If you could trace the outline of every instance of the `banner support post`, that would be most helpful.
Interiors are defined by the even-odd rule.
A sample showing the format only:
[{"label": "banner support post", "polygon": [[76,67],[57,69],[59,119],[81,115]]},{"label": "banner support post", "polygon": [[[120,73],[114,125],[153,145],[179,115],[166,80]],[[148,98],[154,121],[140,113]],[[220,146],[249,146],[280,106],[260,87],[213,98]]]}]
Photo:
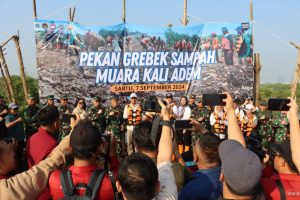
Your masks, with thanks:
[{"label": "banner support post", "polygon": [[122,9],[122,19],[123,23],[126,23],[126,0],[122,0],[123,4]]},{"label": "banner support post", "polygon": [[33,0],[33,15],[34,19],[37,19],[37,15],[36,6],[36,0]]},{"label": "banner support post", "polygon": [[295,99],[296,101],[296,95],[297,87],[299,82],[300,76],[300,46],[297,45],[292,42],[289,43],[294,46],[298,51],[297,64],[295,71],[294,77],[292,82],[291,85],[291,98]]},{"label": "banner support post", "polygon": [[186,26],[188,24],[187,13],[187,0],[184,0],[184,10],[183,17],[181,21],[184,26]]}]

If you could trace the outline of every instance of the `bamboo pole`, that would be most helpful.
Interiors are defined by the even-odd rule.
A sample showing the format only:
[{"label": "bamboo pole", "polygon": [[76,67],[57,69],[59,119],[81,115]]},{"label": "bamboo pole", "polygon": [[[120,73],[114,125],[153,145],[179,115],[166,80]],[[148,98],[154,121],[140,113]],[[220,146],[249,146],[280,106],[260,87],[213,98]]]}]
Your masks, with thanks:
[{"label": "bamboo pole", "polygon": [[12,102],[12,99],[8,89],[8,85],[4,75],[4,71],[3,71],[1,63],[0,64],[0,69],[2,77],[2,79],[1,84],[4,89],[5,94],[8,101],[8,102]]},{"label": "bamboo pole", "polygon": [[296,99],[296,95],[297,87],[299,82],[300,76],[300,46],[297,45],[292,42],[289,43],[294,46],[298,51],[297,64],[295,71],[294,77],[292,82],[291,85],[291,97],[294,99]]},{"label": "bamboo pole", "polygon": [[126,0],[122,0],[123,3],[122,8],[122,19],[123,23],[126,23]]},{"label": "bamboo pole", "polygon": [[184,0],[184,11],[182,21],[182,23],[185,27],[188,23],[187,14],[187,0]]},{"label": "bamboo pole", "polygon": [[36,0],[33,0],[33,13],[34,19],[37,19],[37,15],[36,6]]},{"label": "bamboo pole", "polygon": [[255,73],[255,105],[258,106],[259,104],[259,99],[260,83],[260,73],[261,69],[260,58],[260,54],[258,53],[256,53],[254,54],[255,58],[255,71],[254,69]]},{"label": "bamboo pole", "polygon": [[74,20],[76,9],[76,7],[73,7],[73,11],[71,19],[72,23]]},{"label": "bamboo pole", "polygon": [[9,72],[6,62],[5,58],[3,53],[2,46],[0,46],[0,60],[2,67],[4,70],[4,76],[6,79],[8,84],[8,88],[11,95],[12,102],[16,103],[15,95],[14,92],[11,78]]},{"label": "bamboo pole", "polygon": [[69,11],[69,21],[72,21],[72,8],[70,6]]},{"label": "bamboo pole", "polygon": [[18,55],[18,59],[20,67],[20,76],[22,81],[24,93],[25,100],[25,102],[28,97],[28,89],[26,80],[25,71],[22,55],[22,54],[19,41],[19,37],[16,35],[14,35],[13,38],[16,48],[17,53]]}]

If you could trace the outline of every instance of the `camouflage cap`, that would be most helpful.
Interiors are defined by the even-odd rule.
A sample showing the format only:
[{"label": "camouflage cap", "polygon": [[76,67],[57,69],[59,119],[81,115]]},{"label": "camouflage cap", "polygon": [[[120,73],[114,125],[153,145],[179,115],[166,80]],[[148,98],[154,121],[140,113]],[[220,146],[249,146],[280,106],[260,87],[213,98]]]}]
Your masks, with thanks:
[{"label": "camouflage cap", "polygon": [[34,100],[35,98],[33,94],[28,94],[28,99]]},{"label": "camouflage cap", "polygon": [[65,95],[63,95],[59,98],[62,100],[68,100],[68,97]]},{"label": "camouflage cap", "polygon": [[117,95],[113,95],[109,98],[112,100],[114,99],[115,100],[119,100],[119,97]]},{"label": "camouflage cap", "polygon": [[196,95],[190,95],[189,98],[191,99],[195,99],[196,97]]},{"label": "camouflage cap", "polygon": [[49,95],[48,94],[47,99],[51,100],[50,99],[54,100],[54,95]]},{"label": "camouflage cap", "polygon": [[101,100],[101,97],[99,96],[95,96],[94,95],[93,100]]},{"label": "camouflage cap", "polygon": [[267,102],[265,101],[260,101],[260,105],[263,106],[267,106]]},{"label": "camouflage cap", "polygon": [[197,100],[198,102],[202,102],[202,97],[198,97]]}]

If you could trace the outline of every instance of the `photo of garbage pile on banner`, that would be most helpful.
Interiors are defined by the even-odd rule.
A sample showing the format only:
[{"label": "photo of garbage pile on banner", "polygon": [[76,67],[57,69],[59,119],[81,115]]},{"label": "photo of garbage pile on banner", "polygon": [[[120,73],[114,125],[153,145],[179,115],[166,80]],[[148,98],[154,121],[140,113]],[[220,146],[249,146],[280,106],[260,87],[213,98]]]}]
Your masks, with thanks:
[{"label": "photo of garbage pile on banner", "polygon": [[35,20],[37,68],[40,98],[43,102],[48,95],[53,95],[57,98],[62,95],[67,95],[71,101],[78,97],[85,96],[87,101],[97,95],[107,99],[112,95],[119,95],[122,102],[131,92],[137,92],[139,99],[150,95],[163,96],[170,91],[176,97],[192,94],[199,95],[205,93],[219,93],[226,90],[230,91],[236,96],[244,97],[252,94],[254,77],[253,69],[251,32],[252,27],[249,23],[211,24],[203,24],[181,27],[149,28],[126,23],[110,26],[85,26],[72,22],[65,21]]}]

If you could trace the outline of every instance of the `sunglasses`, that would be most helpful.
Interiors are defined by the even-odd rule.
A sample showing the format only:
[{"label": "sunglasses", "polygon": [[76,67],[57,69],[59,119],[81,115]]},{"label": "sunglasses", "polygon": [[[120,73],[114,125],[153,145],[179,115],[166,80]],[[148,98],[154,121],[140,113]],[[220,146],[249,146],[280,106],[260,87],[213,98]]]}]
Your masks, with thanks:
[{"label": "sunglasses", "polygon": [[132,97],[131,99],[138,99],[136,97]]},{"label": "sunglasses", "polygon": [[84,104],[84,102],[78,102],[78,104]]}]

